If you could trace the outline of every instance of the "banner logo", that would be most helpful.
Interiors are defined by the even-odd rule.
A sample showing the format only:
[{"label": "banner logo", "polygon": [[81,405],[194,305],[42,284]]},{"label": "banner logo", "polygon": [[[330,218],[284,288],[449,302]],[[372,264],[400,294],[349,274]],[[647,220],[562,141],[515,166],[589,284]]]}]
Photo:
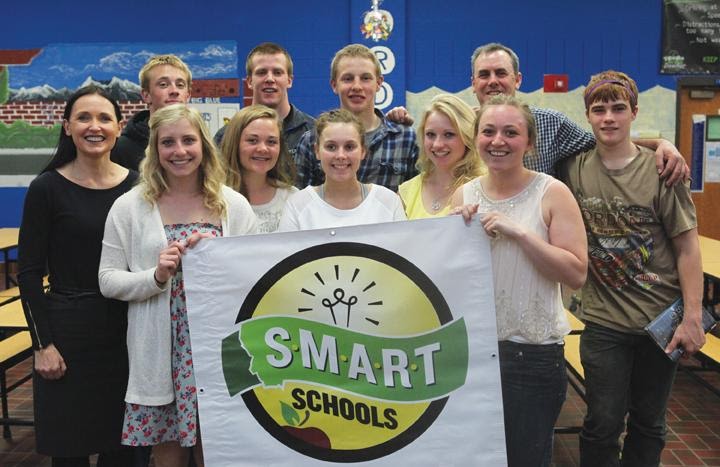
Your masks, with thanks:
[{"label": "banner logo", "polygon": [[468,368],[468,338],[464,319],[454,320],[445,299],[430,279],[412,263],[393,252],[368,244],[340,242],[314,246],[289,256],[277,264],[258,281],[247,296],[236,317],[241,329],[222,340],[223,371],[228,392],[232,396],[240,395],[259,424],[277,440],[298,452],[320,460],[339,462],[358,462],[376,459],[397,451],[411,443],[431,426],[442,411],[451,393],[465,384]]}]

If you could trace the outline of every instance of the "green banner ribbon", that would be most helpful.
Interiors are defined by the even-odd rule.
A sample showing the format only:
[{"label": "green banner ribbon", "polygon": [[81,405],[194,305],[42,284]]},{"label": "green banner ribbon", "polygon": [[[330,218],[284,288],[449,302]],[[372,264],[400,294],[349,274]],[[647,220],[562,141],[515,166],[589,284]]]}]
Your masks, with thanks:
[{"label": "green banner ribbon", "polygon": [[222,340],[222,365],[228,392],[233,396],[257,385],[268,387],[282,386],[287,381],[312,383],[382,400],[406,402],[427,401],[443,397],[465,384],[468,368],[468,341],[466,325],[462,318],[425,334],[399,337],[381,337],[300,318],[285,316],[268,316],[242,322],[240,330]]}]

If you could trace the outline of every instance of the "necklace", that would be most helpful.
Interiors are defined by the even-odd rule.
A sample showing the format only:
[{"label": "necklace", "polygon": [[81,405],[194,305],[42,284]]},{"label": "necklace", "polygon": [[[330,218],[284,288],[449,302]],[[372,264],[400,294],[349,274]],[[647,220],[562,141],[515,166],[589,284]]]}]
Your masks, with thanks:
[{"label": "necklace", "polygon": [[[360,187],[360,191],[361,201],[365,200],[367,196],[367,189],[366,185],[361,182],[359,182]],[[325,183],[324,183],[319,186],[319,188],[317,192],[320,198],[324,201],[325,201]]]},{"label": "necklace", "polygon": [[442,206],[440,202],[440,198],[436,198],[432,201],[431,205],[431,209],[434,211],[438,211],[440,210]]},{"label": "necklace", "polygon": [[[433,198],[430,204],[430,209],[431,207],[432,212],[436,212],[440,210],[447,205],[447,202],[450,196],[448,192],[450,187],[445,186],[441,193]],[[436,189],[431,191],[437,191]]]}]

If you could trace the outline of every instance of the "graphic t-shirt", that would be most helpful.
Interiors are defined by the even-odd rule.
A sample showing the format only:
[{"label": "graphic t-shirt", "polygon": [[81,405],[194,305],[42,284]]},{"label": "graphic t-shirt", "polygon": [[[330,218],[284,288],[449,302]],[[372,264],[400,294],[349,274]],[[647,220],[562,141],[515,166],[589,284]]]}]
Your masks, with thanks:
[{"label": "graphic t-shirt", "polygon": [[588,280],[583,288],[581,318],[621,332],[641,333],[643,327],[681,295],[672,238],[697,226],[696,214],[687,183],[668,187],[657,174],[654,153],[642,147],[639,154],[625,168],[614,170],[606,169],[595,148],[568,160],[560,169],[559,175],[568,185],[578,201],[584,220],[588,242],[589,266]]}]

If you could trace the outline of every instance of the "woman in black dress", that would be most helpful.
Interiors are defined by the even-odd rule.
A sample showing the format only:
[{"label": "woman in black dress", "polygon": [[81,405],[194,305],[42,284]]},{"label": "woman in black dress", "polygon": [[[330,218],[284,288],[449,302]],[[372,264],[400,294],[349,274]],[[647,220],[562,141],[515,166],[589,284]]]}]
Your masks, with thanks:
[{"label": "woman in black dress", "polygon": [[[30,185],[26,196],[19,240],[19,282],[22,301],[34,347],[34,373],[33,377],[36,447],[39,453],[52,456],[52,466],[88,466],[90,454],[100,453],[97,466],[126,466],[132,464],[131,451],[120,444],[127,372],[126,333],[126,304],[100,296],[97,276],[105,219],[114,200],[130,189],[138,175],[110,161],[110,153],[120,133],[122,116],[118,104],[100,88],[88,85],[74,93],[67,102],[57,149],[49,164]],[[47,266],[49,273],[50,291],[44,294],[42,283]]]}]

